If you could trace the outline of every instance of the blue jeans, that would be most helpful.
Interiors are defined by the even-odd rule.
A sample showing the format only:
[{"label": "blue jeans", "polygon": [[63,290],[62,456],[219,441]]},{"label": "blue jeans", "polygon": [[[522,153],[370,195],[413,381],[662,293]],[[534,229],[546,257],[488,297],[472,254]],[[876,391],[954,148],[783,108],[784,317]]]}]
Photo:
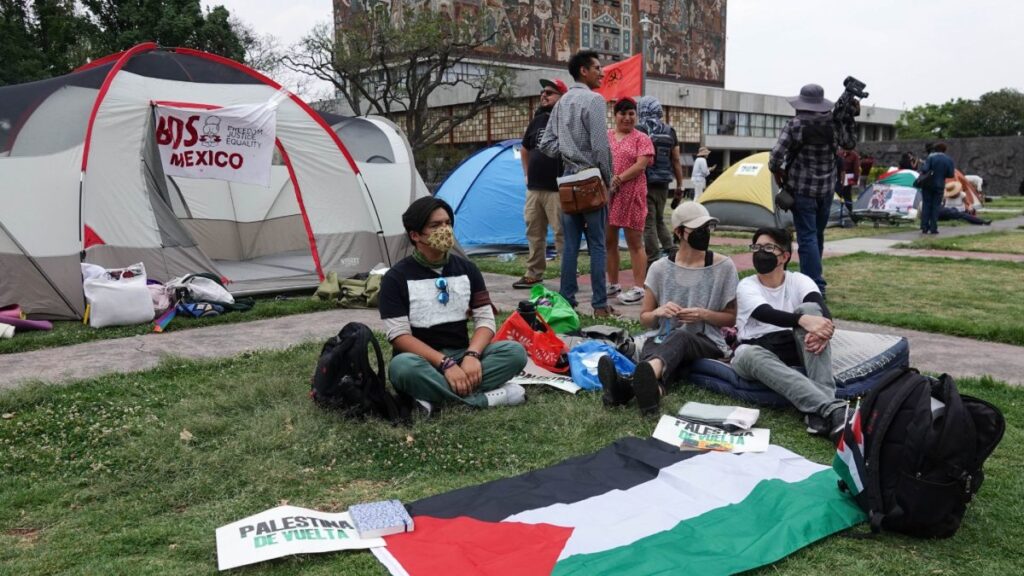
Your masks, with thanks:
[{"label": "blue jeans", "polygon": [[920,227],[922,232],[928,232],[937,233],[939,229],[937,225],[939,210],[943,196],[943,189],[932,190],[921,189],[921,211],[920,215],[921,221]]},{"label": "blue jeans", "polygon": [[607,205],[598,210],[582,214],[561,214],[564,248],[561,266],[560,294],[574,307],[578,304],[575,297],[578,290],[577,275],[577,261],[581,244],[581,238],[585,233],[589,252],[591,268],[592,299],[591,304],[594,309],[603,309],[607,307],[606,264],[606,251],[605,240],[607,220]]},{"label": "blue jeans", "polygon": [[834,193],[829,193],[822,197],[812,197],[800,194],[795,194],[795,205],[792,211],[795,230],[797,236],[800,272],[811,278],[818,286],[824,296],[827,283],[823,276],[822,258],[824,246],[824,232],[829,220]]}]

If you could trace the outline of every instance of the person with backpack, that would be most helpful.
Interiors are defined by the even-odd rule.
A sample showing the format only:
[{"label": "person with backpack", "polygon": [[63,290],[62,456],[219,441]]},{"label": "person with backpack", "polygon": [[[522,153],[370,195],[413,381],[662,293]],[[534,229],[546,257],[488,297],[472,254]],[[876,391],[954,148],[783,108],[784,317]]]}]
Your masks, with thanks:
[{"label": "person with backpack", "polygon": [[830,344],[835,329],[828,309],[814,281],[803,273],[786,271],[786,267],[792,255],[792,235],[788,230],[777,228],[760,228],[754,233],[750,247],[756,275],[745,278],[738,284],[736,325],[740,344],[734,352],[732,366],[740,377],[760,382],[789,400],[804,416],[810,433],[829,436],[834,442],[840,435],[846,422],[846,402],[836,398]]},{"label": "person with backpack", "polygon": [[[525,391],[521,386],[507,382],[525,367],[528,358],[522,344],[510,341],[492,342],[496,329],[493,308],[482,274],[474,263],[454,253],[453,210],[447,203],[433,197],[424,197],[413,202],[402,216],[403,225],[414,248],[412,255],[396,263],[385,275],[381,283],[379,308],[394,354],[389,366],[390,380],[395,389],[413,397],[429,415],[436,403],[457,402],[480,408],[522,404],[525,400]],[[468,318],[473,318],[474,328],[472,338],[468,337]]]},{"label": "person with backpack", "polygon": [[675,196],[681,196],[683,174],[678,145],[678,139],[674,128],[662,121],[663,109],[658,99],[652,96],[641,96],[637,102],[639,120],[637,129],[647,134],[654,145],[655,153],[653,161],[646,169],[647,185],[647,214],[643,234],[648,263],[652,263],[663,253],[668,253],[673,249],[672,235],[665,224],[664,217],[665,206],[668,199],[668,189],[674,177],[676,183]]}]

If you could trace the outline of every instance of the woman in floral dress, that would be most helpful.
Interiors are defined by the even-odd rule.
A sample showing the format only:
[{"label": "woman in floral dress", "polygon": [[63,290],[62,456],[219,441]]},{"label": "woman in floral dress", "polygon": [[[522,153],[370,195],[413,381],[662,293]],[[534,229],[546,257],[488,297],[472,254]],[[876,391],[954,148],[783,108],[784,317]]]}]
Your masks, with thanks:
[{"label": "woman in floral dress", "polygon": [[[619,293],[618,299],[623,305],[639,304],[643,301],[647,262],[643,239],[643,232],[647,211],[647,186],[645,169],[653,159],[655,151],[651,139],[644,133],[635,129],[637,119],[636,102],[629,97],[618,100],[614,108],[615,128],[608,131],[613,160],[613,173],[606,240],[607,254],[608,296]],[[634,284],[630,290],[622,291],[619,281],[620,258],[618,248],[619,229],[623,229],[631,258]]]}]

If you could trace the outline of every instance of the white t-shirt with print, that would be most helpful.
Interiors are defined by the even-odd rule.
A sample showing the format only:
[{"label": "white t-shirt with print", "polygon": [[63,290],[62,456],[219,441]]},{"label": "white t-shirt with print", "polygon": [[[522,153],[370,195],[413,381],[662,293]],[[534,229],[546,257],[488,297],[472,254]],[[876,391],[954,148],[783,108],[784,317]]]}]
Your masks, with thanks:
[{"label": "white t-shirt with print", "polygon": [[803,303],[806,296],[811,293],[818,293],[819,289],[812,279],[802,273],[786,271],[784,281],[779,287],[771,288],[764,286],[755,274],[740,281],[737,287],[737,314],[736,325],[740,341],[750,340],[785,328],[765,323],[751,317],[752,312],[765,303],[779,311],[792,312]]}]

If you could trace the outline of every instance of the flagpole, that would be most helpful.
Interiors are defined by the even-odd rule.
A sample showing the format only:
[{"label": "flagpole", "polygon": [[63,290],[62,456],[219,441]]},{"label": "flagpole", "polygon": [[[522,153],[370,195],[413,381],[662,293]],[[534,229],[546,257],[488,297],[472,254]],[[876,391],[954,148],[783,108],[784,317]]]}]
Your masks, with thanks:
[{"label": "flagpole", "polygon": [[640,21],[640,25],[642,34],[641,61],[641,69],[642,73],[641,80],[641,95],[646,95],[647,67],[646,60],[648,49],[648,35],[653,23],[645,14]]}]

